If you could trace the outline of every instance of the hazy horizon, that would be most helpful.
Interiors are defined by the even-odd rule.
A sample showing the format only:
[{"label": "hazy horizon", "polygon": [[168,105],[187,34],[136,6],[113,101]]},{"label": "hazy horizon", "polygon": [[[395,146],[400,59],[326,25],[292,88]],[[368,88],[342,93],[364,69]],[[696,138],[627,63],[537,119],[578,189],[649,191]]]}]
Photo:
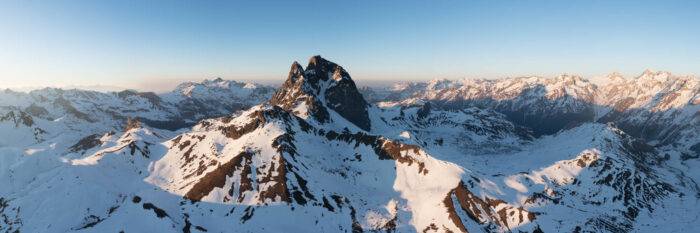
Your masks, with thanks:
[{"label": "hazy horizon", "polygon": [[700,6],[698,1],[596,1],[574,2],[543,1],[523,2],[451,2],[440,4],[424,2],[377,2],[365,1],[349,3],[315,1],[256,4],[249,2],[214,2],[210,4],[164,1],[130,1],[108,2],[75,1],[65,2],[23,2],[0,2],[0,65],[0,88],[103,86],[155,91],[167,90],[184,81],[197,81],[218,77],[231,80],[283,81],[293,60],[305,64],[309,57],[319,54],[345,67],[357,82],[388,81],[420,81],[438,78],[495,78],[529,76],[551,77],[564,73],[590,78],[616,71],[626,76],[635,76],[645,69],[670,71],[675,74],[699,76],[700,69],[700,15],[695,13]]},{"label": "hazy horizon", "polygon": [[700,232],[700,95],[700,0],[544,0],[380,1],[118,0],[0,1],[0,219],[0,232],[130,232],[194,233],[199,232],[371,232],[420,233],[515,232]]},{"label": "hazy horizon", "polygon": [[[126,90],[135,90],[145,92],[165,93],[173,90],[179,85],[183,83],[190,82],[198,83],[219,78],[226,80],[272,86],[276,88],[282,85],[286,78],[272,79],[232,79],[224,77],[209,77],[198,79],[170,79],[148,80],[141,80],[134,86],[122,86],[97,84],[85,85],[76,85],[54,86],[47,85],[43,86],[35,86],[1,87],[1,89],[8,89],[13,91],[26,92],[47,88],[74,89],[88,90],[102,92],[116,92]],[[358,87],[366,86],[373,88],[381,88],[388,87],[394,84],[406,82],[425,82],[436,79],[458,80],[461,79],[495,79],[525,77],[532,77],[553,78],[563,74],[574,76],[578,76],[586,80],[607,75],[618,71],[612,71],[607,73],[588,77],[569,73],[563,73],[553,76],[547,77],[536,75],[524,75],[492,78],[478,77],[448,78],[439,78],[441,77],[432,78],[411,80],[391,79],[358,79],[352,77]],[[668,72],[675,76],[696,76],[694,75],[680,74],[665,70],[653,70],[647,69],[633,74],[619,74],[627,78],[637,77],[647,70],[654,72]]]}]

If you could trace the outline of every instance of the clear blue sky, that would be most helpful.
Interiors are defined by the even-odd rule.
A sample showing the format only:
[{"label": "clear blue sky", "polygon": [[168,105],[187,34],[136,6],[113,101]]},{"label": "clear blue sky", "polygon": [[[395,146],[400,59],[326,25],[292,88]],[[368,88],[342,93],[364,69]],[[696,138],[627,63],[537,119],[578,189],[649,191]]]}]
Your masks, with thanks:
[{"label": "clear blue sky", "polygon": [[305,64],[310,56],[319,54],[344,66],[356,80],[422,80],[434,78],[489,78],[530,75],[550,77],[562,73],[576,74],[588,77],[618,71],[625,75],[637,75],[645,69],[666,70],[676,74],[700,75],[700,1],[377,1],[150,1],[29,1],[0,1],[0,88],[21,86],[112,85],[149,90],[164,90],[183,80],[198,80],[215,77],[244,80],[284,80],[294,59]]}]

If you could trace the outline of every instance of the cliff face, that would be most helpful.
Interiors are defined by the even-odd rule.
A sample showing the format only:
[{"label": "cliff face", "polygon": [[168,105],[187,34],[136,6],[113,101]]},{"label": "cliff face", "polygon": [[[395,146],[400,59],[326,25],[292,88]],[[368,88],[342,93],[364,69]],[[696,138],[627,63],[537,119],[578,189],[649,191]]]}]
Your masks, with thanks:
[{"label": "cliff face", "polygon": [[[159,95],[128,91],[117,93],[47,90],[29,94],[3,92],[0,103],[14,97],[18,106],[0,108],[0,184],[0,232],[293,232],[624,232],[696,229],[698,188],[693,156],[669,152],[666,147],[653,146],[617,127],[632,109],[653,108],[641,103],[648,95],[617,87],[618,101],[600,104],[601,85],[567,75],[550,80],[533,78],[464,81],[460,84],[445,80],[408,84],[390,92],[398,101],[368,104],[345,69],[316,55],[305,68],[295,62],[283,87],[263,98],[258,87],[218,79],[181,85],[174,93]],[[667,89],[679,95],[659,94],[646,102],[659,107],[649,113],[664,119],[693,119],[673,109],[696,110],[697,100],[686,95],[694,90],[690,82]],[[194,119],[190,127],[175,131],[156,127],[171,115]],[[230,90],[239,90],[236,95],[260,99],[260,104],[229,110]],[[686,128],[674,137],[686,139],[677,144],[698,143]],[[616,124],[605,125],[594,121],[615,117]],[[624,116],[605,116],[611,111],[620,111]],[[199,118],[227,110],[223,116]],[[693,129],[692,121],[678,124]],[[674,105],[679,100],[688,100],[690,104]],[[379,89],[373,98],[387,93]],[[672,166],[680,161],[688,167]]]},{"label": "cliff face", "polygon": [[368,104],[358,90],[347,72],[340,66],[324,59],[319,56],[315,56],[310,59],[305,71],[297,62],[293,63],[289,76],[281,88],[275,93],[269,103],[279,106],[286,110],[292,110],[296,108],[302,108],[296,110],[302,115],[306,114],[310,115],[321,122],[327,122],[330,120],[328,110],[332,110],[361,129],[370,130],[371,123],[368,114]]}]

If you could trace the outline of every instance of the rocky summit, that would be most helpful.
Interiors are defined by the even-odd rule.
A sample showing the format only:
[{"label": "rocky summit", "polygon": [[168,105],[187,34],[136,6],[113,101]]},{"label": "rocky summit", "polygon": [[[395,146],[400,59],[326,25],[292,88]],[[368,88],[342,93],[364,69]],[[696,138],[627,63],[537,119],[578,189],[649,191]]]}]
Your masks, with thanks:
[{"label": "rocky summit", "polygon": [[297,62],[293,62],[288,79],[284,83],[282,87],[275,93],[270,101],[270,104],[279,106],[288,111],[294,110],[301,114],[310,115],[320,122],[333,121],[326,109],[330,109],[358,127],[364,130],[369,130],[371,123],[368,114],[368,104],[358,90],[350,76],[342,67],[319,56],[315,56],[310,59],[305,71]]},{"label": "rocky summit", "polygon": [[564,75],[553,78],[528,77],[487,80],[433,80],[426,82],[399,83],[387,88],[358,88],[344,67],[314,55],[305,68],[295,61],[284,84],[277,90],[269,86],[216,79],[195,83],[183,83],[171,92],[160,94],[128,91],[105,93],[80,90],[45,89],[28,92],[0,91],[0,232],[673,232],[699,228],[700,170],[700,78],[689,76],[675,76],[665,72],[646,71],[637,77],[626,78],[616,73],[593,79]]}]

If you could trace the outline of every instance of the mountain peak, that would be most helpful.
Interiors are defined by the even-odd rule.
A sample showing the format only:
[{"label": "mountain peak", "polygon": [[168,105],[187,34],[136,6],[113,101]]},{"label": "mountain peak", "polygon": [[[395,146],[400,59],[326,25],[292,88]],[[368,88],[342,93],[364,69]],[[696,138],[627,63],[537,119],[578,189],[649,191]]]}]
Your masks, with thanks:
[{"label": "mountain peak", "polygon": [[346,71],[340,66],[317,55],[310,59],[305,70],[296,61],[292,64],[288,79],[270,100],[270,104],[279,106],[288,111],[293,109],[298,110],[299,105],[306,105],[307,112],[298,114],[312,116],[321,123],[331,121],[327,108],[335,111],[344,118],[359,127],[365,130],[369,130],[370,125],[367,110],[368,104],[358,90],[354,82]]},{"label": "mountain peak", "polygon": [[328,61],[324,59],[319,55],[314,55],[316,56],[312,56],[309,61],[309,66],[313,64],[313,65],[317,65],[317,63],[322,62],[326,62]]},{"label": "mountain peak", "polygon": [[302,66],[296,61],[295,60],[292,64],[292,69],[294,69],[296,67],[302,68]]},{"label": "mountain peak", "polygon": [[640,73],[640,77],[643,76],[650,76],[648,77],[663,75],[671,76],[671,74],[670,72],[662,71],[654,71],[649,69],[645,69],[645,70],[641,75]]},{"label": "mountain peak", "polygon": [[652,77],[656,75],[656,74],[657,73],[649,69],[645,69],[639,77],[645,77],[643,76]]},{"label": "mountain peak", "polygon": [[623,77],[619,72],[615,71],[613,71],[613,72],[607,75],[607,77],[612,78],[623,78]]},{"label": "mountain peak", "polygon": [[314,81],[322,80],[323,81],[327,81],[338,69],[342,70],[342,67],[334,63],[323,58],[319,54],[310,58],[309,62],[306,68],[306,71],[311,73],[310,77],[315,78]]},{"label": "mountain peak", "polygon": [[337,64],[328,60],[327,60],[319,55],[315,55],[310,58],[308,63],[307,65],[307,69],[315,68],[317,67],[334,68],[335,66],[339,66]]},{"label": "mountain peak", "polygon": [[670,73],[665,71],[655,71],[657,72],[647,69],[644,72],[637,77],[638,79],[651,80],[657,81],[660,82],[665,82],[671,79],[672,79],[676,78]]},{"label": "mountain peak", "polygon": [[139,121],[135,119],[129,118],[128,117],[127,122],[125,128],[123,131],[126,132],[130,131],[132,129],[137,129],[142,127]]},{"label": "mountain peak", "polygon": [[296,61],[294,61],[291,67],[290,72],[288,79],[294,77],[300,77],[304,72],[304,70],[302,66]]}]

